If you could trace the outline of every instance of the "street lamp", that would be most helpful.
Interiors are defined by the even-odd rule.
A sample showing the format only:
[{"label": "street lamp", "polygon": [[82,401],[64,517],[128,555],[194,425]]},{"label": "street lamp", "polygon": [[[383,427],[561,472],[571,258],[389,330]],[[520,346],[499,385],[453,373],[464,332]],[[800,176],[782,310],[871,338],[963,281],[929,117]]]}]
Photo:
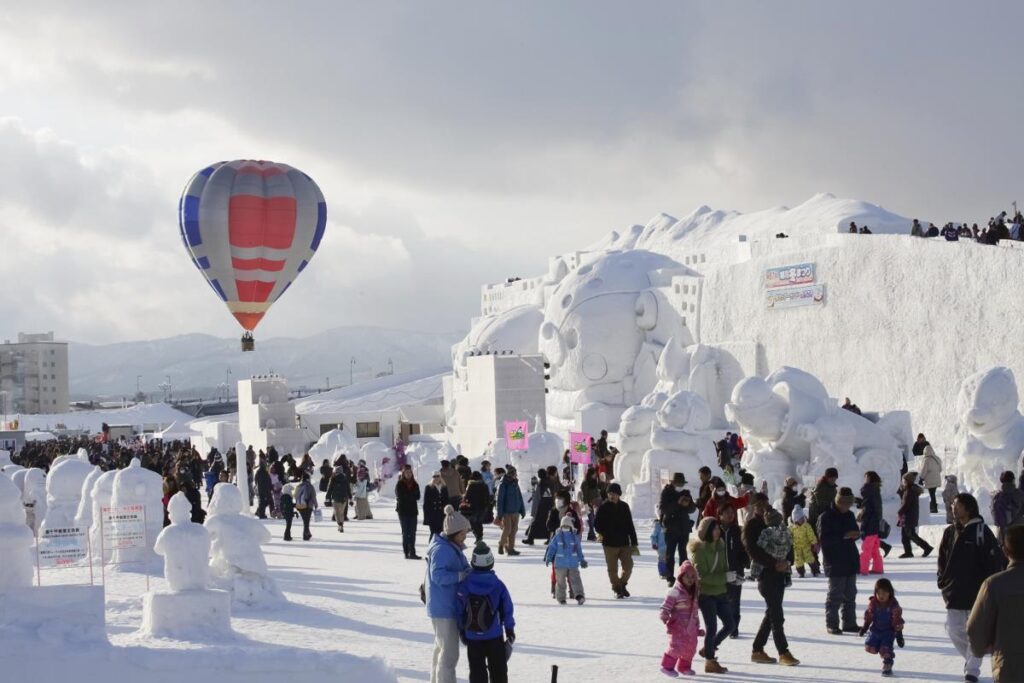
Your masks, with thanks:
[{"label": "street lamp", "polygon": [[226,370],[225,378],[226,394],[226,402],[230,402],[231,397],[230,382],[230,376],[232,372],[229,366]]},{"label": "street lamp", "polygon": [[350,387],[354,382],[354,368],[356,361],[354,355],[350,360]]}]

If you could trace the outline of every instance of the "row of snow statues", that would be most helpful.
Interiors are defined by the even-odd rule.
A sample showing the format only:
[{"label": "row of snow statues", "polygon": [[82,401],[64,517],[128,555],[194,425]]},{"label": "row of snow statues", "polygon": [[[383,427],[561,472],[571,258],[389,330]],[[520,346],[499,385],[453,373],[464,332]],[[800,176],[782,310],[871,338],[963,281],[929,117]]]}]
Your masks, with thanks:
[{"label": "row of snow statues", "polygon": [[[737,383],[723,409],[730,422],[738,426],[748,447],[742,464],[759,482],[766,482],[771,499],[780,499],[785,480],[791,477],[811,488],[830,466],[840,472],[839,485],[859,490],[866,471],[876,471],[883,481],[883,499],[895,503],[903,464],[913,438],[909,412],[895,411],[867,418],[841,408],[820,380],[805,371],[784,366],[765,378],[748,377]],[[615,462],[615,475],[637,512],[653,514],[663,472],[683,472],[690,483],[698,481],[698,470],[705,465],[721,475],[713,443],[723,430],[708,430],[711,411],[702,396],[679,387],[670,376],[664,376],[651,394],[624,412],[618,431],[620,453]],[[1024,426],[1014,374],[1008,368],[998,367],[972,374],[963,381],[956,404],[959,426],[955,468],[961,490],[972,492],[986,511],[992,495],[1000,489],[999,476],[1004,471],[1021,472],[1024,447]],[[895,518],[896,504],[886,504],[885,515]]]},{"label": "row of snow statues", "polygon": [[[191,521],[191,504],[182,492],[173,496],[167,505],[171,524],[163,528],[162,480],[159,475],[142,467],[137,458],[125,469],[105,473],[90,465],[83,449],[76,455],[60,457],[46,477],[41,471],[3,464],[0,484],[0,572],[0,592],[31,587],[34,567],[33,550],[36,535],[44,535],[47,528],[89,528],[94,557],[98,561],[103,535],[101,509],[140,505],[144,512],[146,538],[142,547],[102,551],[103,563],[127,571],[151,571],[162,556],[169,591],[145,595],[143,630],[153,635],[189,636],[200,633],[230,631],[230,607],[269,607],[285,600],[270,575],[260,546],[270,541],[270,533],[261,522],[243,512],[243,494],[234,484],[217,485],[203,526]],[[44,482],[46,496],[40,495],[39,482]]]}]

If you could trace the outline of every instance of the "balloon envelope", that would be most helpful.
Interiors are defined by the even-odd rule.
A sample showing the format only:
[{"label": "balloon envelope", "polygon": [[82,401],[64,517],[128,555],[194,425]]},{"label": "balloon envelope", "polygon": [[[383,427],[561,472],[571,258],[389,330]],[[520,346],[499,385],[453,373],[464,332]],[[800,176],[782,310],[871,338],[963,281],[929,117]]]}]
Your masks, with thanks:
[{"label": "balloon envelope", "polygon": [[193,262],[244,329],[251,331],[309,263],[321,242],[326,225],[326,205],[320,189],[309,176],[287,165],[268,161],[236,160],[213,164],[196,173],[186,186],[179,203],[179,223],[182,239]]}]

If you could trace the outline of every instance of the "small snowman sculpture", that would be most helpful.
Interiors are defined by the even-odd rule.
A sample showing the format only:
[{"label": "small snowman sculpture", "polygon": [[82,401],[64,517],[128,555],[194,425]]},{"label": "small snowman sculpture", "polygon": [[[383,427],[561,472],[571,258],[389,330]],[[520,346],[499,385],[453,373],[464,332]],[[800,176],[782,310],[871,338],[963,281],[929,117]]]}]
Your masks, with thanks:
[{"label": "small snowman sculpture", "polygon": [[32,586],[33,564],[31,551],[35,536],[25,523],[25,512],[17,486],[10,480],[5,477],[0,477],[0,556],[3,560],[0,564],[0,594],[16,591]]}]

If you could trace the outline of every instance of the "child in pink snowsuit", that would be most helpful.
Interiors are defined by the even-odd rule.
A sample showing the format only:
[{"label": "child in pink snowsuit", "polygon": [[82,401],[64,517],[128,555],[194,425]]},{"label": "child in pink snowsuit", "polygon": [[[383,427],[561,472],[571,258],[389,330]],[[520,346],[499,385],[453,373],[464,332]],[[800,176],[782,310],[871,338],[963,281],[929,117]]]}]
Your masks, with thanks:
[{"label": "child in pink snowsuit", "polygon": [[666,624],[667,632],[670,636],[669,646],[662,659],[660,672],[671,677],[677,677],[680,673],[684,675],[694,675],[691,665],[697,646],[698,638],[702,633],[699,627],[698,578],[696,570],[689,561],[685,561],[679,569],[676,582],[669,591],[661,607],[660,614],[661,621]]}]

